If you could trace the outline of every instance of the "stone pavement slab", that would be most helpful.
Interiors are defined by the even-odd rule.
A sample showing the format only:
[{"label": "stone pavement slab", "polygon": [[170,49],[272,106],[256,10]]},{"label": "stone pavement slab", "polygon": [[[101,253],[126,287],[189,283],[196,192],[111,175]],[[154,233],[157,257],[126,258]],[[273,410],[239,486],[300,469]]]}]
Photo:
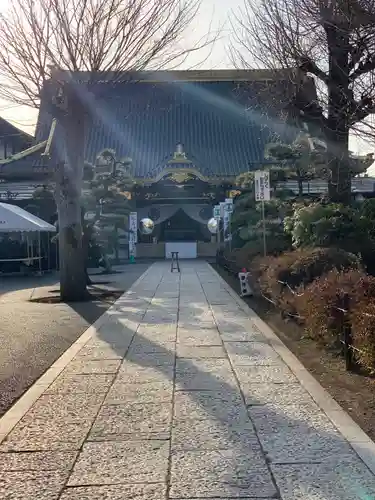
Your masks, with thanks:
[{"label": "stone pavement slab", "polygon": [[6,472],[1,474],[0,481],[0,498],[8,500],[56,500],[60,497],[61,491],[69,475],[69,470],[63,471],[32,471],[26,471]]},{"label": "stone pavement slab", "polygon": [[69,451],[65,452],[50,452],[52,451],[42,452],[36,452],[0,453],[0,471],[5,472],[38,471],[49,470],[63,471],[70,470],[73,466],[77,456],[78,452]]},{"label": "stone pavement slab", "polygon": [[132,485],[99,486],[79,487],[70,487],[65,490],[61,497],[61,500],[122,500],[126,499],[139,500],[165,500],[166,496],[166,486],[162,484],[147,484],[143,485],[136,484]]},{"label": "stone pavement slab", "polygon": [[281,497],[296,500],[324,500],[328,499],[347,500],[357,499],[362,500],[372,500],[374,497],[374,476],[360,460],[352,456],[339,456],[328,463],[302,464],[300,465],[276,465],[271,467],[276,481],[280,490]]},{"label": "stone pavement slab", "polygon": [[135,402],[112,405],[106,405],[102,407],[94,423],[88,438],[90,440],[99,440],[142,439],[168,439],[170,434],[170,428],[172,413],[172,401],[168,405],[167,401],[152,403],[143,402]]},{"label": "stone pavement slab", "polygon": [[175,451],[172,455],[171,482],[171,489],[170,494],[171,498],[209,498],[216,497],[220,498],[227,497],[261,497],[269,498],[275,495],[277,491],[272,481],[270,473],[262,455],[260,447],[256,447],[252,450],[245,448],[242,452],[238,449],[186,451]]},{"label": "stone pavement slab", "polygon": [[119,484],[152,483],[166,483],[169,459],[169,441],[156,441],[144,440],[142,441],[116,442],[112,441],[106,442],[94,442],[85,444],[78,458],[68,482],[69,486],[86,485]]},{"label": "stone pavement slab", "polygon": [[198,422],[200,420],[212,420],[213,418],[218,421],[223,421],[229,424],[233,421],[248,421],[248,414],[244,406],[240,393],[236,394],[231,391],[222,392],[208,391],[181,392],[174,393],[174,421],[177,423],[182,420],[186,420]]},{"label": "stone pavement slab", "polygon": [[[0,437],[0,499],[24,500],[127,500],[198,499],[363,500],[375,492],[375,476],[369,464],[375,463],[375,445],[350,420],[298,363],[275,336],[204,261],[182,262],[182,273],[172,273],[167,262],[152,265],[140,281],[108,311],[99,329],[86,335],[62,368],[58,363],[46,377],[41,395],[31,406],[21,400],[19,416],[15,411],[11,416],[14,429]],[[7,427],[0,420],[0,430]]]}]

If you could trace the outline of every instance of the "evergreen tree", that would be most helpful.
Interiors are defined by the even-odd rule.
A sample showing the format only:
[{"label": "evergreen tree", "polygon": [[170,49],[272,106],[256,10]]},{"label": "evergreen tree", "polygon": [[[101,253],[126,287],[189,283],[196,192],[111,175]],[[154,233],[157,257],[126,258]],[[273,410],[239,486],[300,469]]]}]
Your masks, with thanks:
[{"label": "evergreen tree", "polygon": [[119,258],[119,232],[127,233],[128,229],[128,218],[133,206],[132,194],[134,183],[130,174],[130,169],[131,159],[125,159],[117,160],[116,153],[114,150],[106,149],[98,155],[95,167],[90,171],[89,165],[86,165],[86,178],[90,178],[89,183],[91,191],[89,198],[89,206],[95,210],[95,225],[98,229],[99,239],[98,243],[102,246],[104,253],[114,254],[116,262]]}]

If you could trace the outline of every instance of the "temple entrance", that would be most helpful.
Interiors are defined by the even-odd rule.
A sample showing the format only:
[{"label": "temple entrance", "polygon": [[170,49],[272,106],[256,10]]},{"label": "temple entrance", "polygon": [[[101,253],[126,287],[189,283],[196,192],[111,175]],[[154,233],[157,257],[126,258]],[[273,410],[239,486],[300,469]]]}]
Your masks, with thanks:
[{"label": "temple entrance", "polygon": [[207,221],[212,213],[212,207],[207,204],[188,204],[184,203],[183,205],[163,204],[141,208],[138,215],[140,219],[147,217],[152,218],[155,224],[155,229],[151,235],[144,235],[140,234],[138,238],[137,253],[138,257],[159,258],[164,258],[171,259],[171,252],[179,252],[179,259],[193,259],[199,257],[206,258],[216,256],[216,241],[212,241],[212,236],[207,227]]},{"label": "temple entrance", "polygon": [[201,240],[203,236],[202,235],[201,224],[197,221],[193,219],[183,210],[179,209],[173,216],[161,224],[161,238],[165,243],[165,257],[170,260],[172,252],[178,252],[180,259],[193,259],[197,258],[197,241]]},{"label": "temple entrance", "polygon": [[164,166],[160,164],[148,173],[142,185],[138,185],[136,192],[138,219],[149,218],[155,223],[154,231],[149,235],[139,235],[137,250],[138,255],[170,258],[171,252],[178,252],[181,259],[190,259],[198,257],[210,258],[216,255],[217,247],[216,237],[211,235],[207,226],[207,222],[212,216],[212,207],[227,196],[227,190],[232,186],[205,170],[208,176],[203,174],[201,169],[196,167],[183,150],[183,145],[179,143],[173,156]]},{"label": "temple entrance", "polygon": [[179,209],[173,216],[161,224],[160,233],[160,241],[169,242],[194,242],[203,240],[205,236],[202,233],[202,225],[187,215],[183,209]]}]

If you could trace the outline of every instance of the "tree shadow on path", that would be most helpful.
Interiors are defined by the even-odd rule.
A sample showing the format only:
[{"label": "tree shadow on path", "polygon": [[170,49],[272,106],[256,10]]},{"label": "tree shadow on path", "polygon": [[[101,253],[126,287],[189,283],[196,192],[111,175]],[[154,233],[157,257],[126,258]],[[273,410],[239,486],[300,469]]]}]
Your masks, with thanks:
[{"label": "tree shadow on path", "polygon": [[[155,287],[155,276],[146,293],[125,297],[111,318],[113,328],[104,325],[97,336],[116,350],[116,342],[129,341],[129,347],[112,389],[122,383],[126,394],[126,384],[139,384],[146,392],[148,383],[143,384],[145,372],[149,371],[162,386],[164,380],[174,383],[174,418],[172,430],[172,481],[170,493],[173,497],[244,497],[321,500],[370,499],[375,487],[375,478],[323,412],[315,403],[280,358],[276,355],[264,360],[264,349],[271,349],[263,338],[255,336],[250,342],[236,340],[236,333],[242,332],[244,315],[228,293],[228,300],[237,316],[232,319],[226,318],[224,335],[219,336],[217,321],[211,328],[209,318],[213,311],[202,299],[212,287],[209,282],[202,293],[202,279],[207,278],[207,273],[204,269],[196,275],[198,280],[184,276],[176,278],[162,273],[159,284]],[[184,345],[183,331],[189,328],[196,328],[207,335],[214,334],[219,340],[216,345],[226,350],[221,358],[192,359],[175,356],[174,348]],[[250,352],[253,365],[234,364],[234,357],[248,356]],[[173,341],[162,333],[172,325],[178,325]],[[192,291],[191,286],[199,283],[196,302],[186,302]],[[234,342],[222,342],[224,336],[232,331]],[[147,304],[141,316],[136,307],[144,300]],[[173,311],[179,296],[179,316],[175,319]],[[216,304],[217,309],[227,309],[229,304]],[[256,327],[248,319],[248,328],[256,332]],[[218,281],[214,277],[212,286],[218,286]],[[150,332],[147,336],[143,333],[148,326]],[[190,281],[188,289],[183,289],[186,282]],[[134,328],[126,326],[133,322]],[[150,380],[150,385],[159,383]]]},{"label": "tree shadow on path", "polygon": [[[2,455],[13,451],[11,459],[21,451],[32,452],[46,450],[53,454],[62,448],[79,454],[70,477],[75,479],[66,487],[67,474],[57,485],[59,493],[50,498],[73,499],[98,498],[99,490],[106,493],[114,483],[116,490],[128,483],[154,483],[153,469],[160,471],[160,456],[156,448],[144,458],[141,451],[159,441],[167,450],[171,439],[169,469],[155,481],[168,480],[167,498],[244,498],[296,500],[369,500],[375,489],[375,478],[306,392],[231,296],[224,285],[206,264],[183,265],[182,275],[172,275],[164,264],[155,265],[107,314],[102,325],[52,385],[17,425],[1,446]],[[38,470],[43,492],[47,491],[51,465],[42,463]],[[23,473],[8,469],[4,476],[8,484],[17,477],[19,482]],[[217,358],[203,358],[205,349],[215,351]],[[94,382],[88,393],[89,381],[81,384],[84,377]],[[174,415],[171,431],[169,416]]]}]

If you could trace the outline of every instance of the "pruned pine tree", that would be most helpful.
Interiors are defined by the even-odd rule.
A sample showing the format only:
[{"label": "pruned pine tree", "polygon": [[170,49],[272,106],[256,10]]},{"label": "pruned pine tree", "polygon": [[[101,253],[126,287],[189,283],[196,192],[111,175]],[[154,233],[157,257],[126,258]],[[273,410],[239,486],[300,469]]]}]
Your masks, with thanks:
[{"label": "pruned pine tree", "polygon": [[[298,188],[298,197],[302,198],[304,194],[304,183],[313,181],[314,179],[327,180],[330,178],[329,161],[326,149],[311,147],[311,140],[305,134],[301,134],[292,144],[278,143],[273,143],[268,145],[267,150],[268,157],[279,162],[280,170],[285,177],[285,180],[296,180]],[[348,160],[348,166],[350,178],[357,176],[366,172],[373,162],[372,155],[354,156],[349,151]]]},{"label": "pruned pine tree", "polygon": [[96,173],[90,183],[92,195],[95,201],[96,211],[95,223],[100,227],[101,240],[102,246],[115,255],[115,260],[118,261],[119,257],[119,232],[124,233],[128,231],[128,222],[129,214],[134,207],[133,197],[134,181],[130,174],[130,170],[131,158],[126,158],[118,160],[115,151],[107,149],[98,154],[96,165]]}]

